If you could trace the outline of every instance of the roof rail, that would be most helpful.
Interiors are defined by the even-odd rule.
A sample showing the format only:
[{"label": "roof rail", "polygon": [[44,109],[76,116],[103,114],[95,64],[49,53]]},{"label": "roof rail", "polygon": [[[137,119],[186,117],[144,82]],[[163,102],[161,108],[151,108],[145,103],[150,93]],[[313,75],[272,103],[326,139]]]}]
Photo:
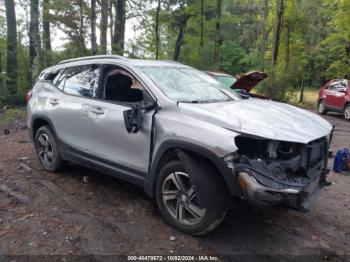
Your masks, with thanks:
[{"label": "roof rail", "polygon": [[158,60],[161,61],[177,64],[182,64],[180,62],[172,60]]},{"label": "roof rail", "polygon": [[118,59],[127,60],[127,58],[122,56],[116,55],[98,55],[94,56],[90,56],[75,58],[71,59],[67,59],[59,62],[58,64],[63,64],[72,62],[81,61],[97,59]]}]

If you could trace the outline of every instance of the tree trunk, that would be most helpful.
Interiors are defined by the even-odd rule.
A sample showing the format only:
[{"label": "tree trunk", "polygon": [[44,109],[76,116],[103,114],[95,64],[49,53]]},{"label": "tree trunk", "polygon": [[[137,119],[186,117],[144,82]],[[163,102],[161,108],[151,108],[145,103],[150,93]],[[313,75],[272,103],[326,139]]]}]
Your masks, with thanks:
[{"label": "tree trunk", "polygon": [[[349,32],[347,45],[346,47],[346,51],[347,59],[346,59],[348,67],[350,67],[350,34]],[[345,79],[349,79],[350,78],[350,74],[348,70],[348,73],[345,75],[344,76]]]},{"label": "tree trunk", "polygon": [[204,65],[204,0],[200,0],[200,41],[199,52],[200,68],[203,69]]},{"label": "tree trunk", "polygon": [[302,80],[301,83],[301,89],[300,93],[299,102],[302,103],[303,102],[304,92],[304,80]]},{"label": "tree trunk", "polygon": [[2,50],[0,50],[0,96],[2,95],[4,90],[3,87],[3,78],[2,74],[3,70],[2,65]]},{"label": "tree trunk", "polygon": [[113,8],[113,0],[110,0],[109,3],[109,20],[110,36],[110,43],[112,43],[113,39],[114,29],[113,25],[114,26]]},{"label": "tree trunk", "polygon": [[44,62],[45,66],[46,67],[50,66],[52,62],[51,59],[52,52],[51,41],[50,25],[49,6],[50,5],[49,0],[43,0],[43,44],[45,52],[44,58]]},{"label": "tree trunk", "polygon": [[262,33],[261,50],[260,59],[260,69],[263,73],[265,69],[265,57],[266,47],[268,39],[268,22],[269,4],[269,0],[264,0],[263,15],[263,28]]},{"label": "tree trunk", "polygon": [[17,82],[17,58],[16,54],[17,34],[15,6],[14,0],[5,0],[6,13],[7,29],[7,70],[6,84],[7,90],[11,98],[13,99],[17,92],[16,86]]},{"label": "tree trunk", "polygon": [[276,16],[274,30],[272,42],[272,49],[271,70],[271,75],[267,91],[267,95],[272,98],[277,97],[277,91],[275,85],[275,74],[279,51],[281,33],[282,31],[283,20],[285,5],[285,0],[278,0],[276,4]]},{"label": "tree trunk", "polygon": [[125,10],[126,0],[115,0],[114,4],[115,8],[115,14],[116,12],[115,21],[114,32],[112,46],[112,51],[113,53],[123,55],[124,51],[125,33]]},{"label": "tree trunk", "polygon": [[106,54],[107,52],[107,38],[108,20],[108,0],[101,0],[101,12],[100,31],[100,51],[102,54]]},{"label": "tree trunk", "polygon": [[174,61],[178,61],[179,59],[181,49],[181,45],[182,45],[185,34],[187,29],[188,19],[186,19],[180,24],[179,29],[179,31],[177,39],[175,44],[174,57]]},{"label": "tree trunk", "polygon": [[79,28],[79,34],[78,39],[79,45],[77,50],[78,52],[78,56],[86,55],[86,49],[84,35],[84,14],[83,10],[84,6],[84,2],[85,1],[81,0],[79,2],[79,19],[80,23]]},{"label": "tree trunk", "polygon": [[96,21],[97,17],[96,12],[96,0],[91,0],[91,14],[90,12],[91,18],[90,16],[91,24],[91,51],[92,55],[96,55],[98,50],[96,36]]},{"label": "tree trunk", "polygon": [[31,0],[30,3],[30,19],[29,42],[29,64],[30,68],[29,73],[29,82],[33,85],[34,85],[36,77],[37,77],[39,73],[40,55],[40,46],[39,23],[39,11],[38,0]]},{"label": "tree trunk", "polygon": [[159,16],[161,8],[161,0],[158,0],[158,3],[156,11],[156,23],[155,27],[156,35],[156,60],[160,59],[159,58],[160,39],[159,32]]},{"label": "tree trunk", "polygon": [[274,31],[272,46],[272,59],[271,63],[273,69],[274,68],[277,62],[279,50],[281,33],[282,31],[283,20],[285,4],[284,0],[279,0],[277,1],[276,14],[276,21]]},{"label": "tree trunk", "polygon": [[286,41],[285,58],[285,62],[284,73],[284,77],[286,77],[287,71],[289,66],[290,56],[290,42],[291,32],[291,28],[289,24],[286,25],[287,29]]},{"label": "tree trunk", "polygon": [[220,54],[220,47],[222,42],[221,37],[221,20],[222,6],[223,0],[217,0],[216,3],[216,16],[215,29],[214,56],[214,64],[215,70],[218,70],[219,66]]}]

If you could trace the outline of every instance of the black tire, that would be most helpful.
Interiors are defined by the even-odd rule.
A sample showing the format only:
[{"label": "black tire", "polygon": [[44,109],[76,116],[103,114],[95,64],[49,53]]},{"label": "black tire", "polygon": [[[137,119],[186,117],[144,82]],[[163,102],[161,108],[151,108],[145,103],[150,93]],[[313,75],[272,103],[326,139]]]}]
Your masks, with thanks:
[{"label": "black tire", "polygon": [[[38,158],[41,165],[44,169],[48,171],[53,172],[57,171],[64,167],[65,162],[61,158],[56,139],[49,127],[50,126],[42,126],[36,131],[34,142]],[[45,143],[45,138],[47,139]]]},{"label": "black tire", "polygon": [[349,121],[350,119],[350,103],[348,104],[346,104],[343,111],[343,115],[345,119]]},{"label": "black tire", "polygon": [[[164,186],[167,182],[170,175],[177,173],[187,173],[184,164],[179,160],[174,160],[167,163],[161,168],[157,181],[156,190],[156,197],[157,205],[162,216],[168,224],[179,231],[183,232],[187,234],[196,235],[203,235],[208,233],[215,229],[218,225],[219,226],[224,219],[227,210],[221,210],[201,209],[205,210],[204,214],[198,221],[193,224],[187,224],[184,222],[180,222],[180,219],[175,218],[168,205],[163,198],[163,192]],[[183,209],[183,215],[187,212],[190,217],[192,215],[187,210],[185,206]],[[186,185],[191,189],[194,185],[190,182],[191,183]],[[174,202],[182,201],[180,196]],[[195,206],[199,207],[197,202],[194,202]],[[176,204],[176,211],[178,208],[178,204]],[[188,201],[192,201],[190,196]],[[189,178],[192,174],[188,174]],[[177,217],[177,210],[176,215]]]},{"label": "black tire", "polygon": [[318,113],[322,115],[326,114],[327,112],[324,101],[322,100],[320,100],[318,104]]}]

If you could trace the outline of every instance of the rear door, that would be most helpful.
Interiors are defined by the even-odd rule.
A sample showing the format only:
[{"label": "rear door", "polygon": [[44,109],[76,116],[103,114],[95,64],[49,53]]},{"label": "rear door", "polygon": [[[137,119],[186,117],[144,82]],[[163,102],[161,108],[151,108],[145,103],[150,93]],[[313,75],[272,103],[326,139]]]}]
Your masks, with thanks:
[{"label": "rear door", "polygon": [[96,65],[82,65],[84,66],[67,67],[55,83],[58,89],[62,90],[58,96],[51,98],[51,110],[49,110],[50,118],[52,121],[57,134],[61,142],[68,146],[73,150],[77,150],[80,152],[90,152],[92,144],[91,124],[88,115],[88,109],[92,100],[96,95],[96,90],[98,86],[100,67]]}]

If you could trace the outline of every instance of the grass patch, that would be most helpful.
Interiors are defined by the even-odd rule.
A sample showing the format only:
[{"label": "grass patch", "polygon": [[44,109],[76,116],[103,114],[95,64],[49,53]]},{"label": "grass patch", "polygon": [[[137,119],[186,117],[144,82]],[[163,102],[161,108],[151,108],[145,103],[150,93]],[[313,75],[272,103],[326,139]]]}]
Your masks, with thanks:
[{"label": "grass patch", "polygon": [[301,107],[307,109],[316,109],[317,105],[317,101],[319,92],[319,90],[315,90],[308,89],[304,90],[303,102],[299,102],[300,95],[300,91],[297,91],[288,93],[288,102],[296,106]]},{"label": "grass patch", "polygon": [[4,113],[0,113],[0,127],[3,128],[8,128],[13,124],[19,121],[24,121],[26,118],[26,111],[22,108],[9,108],[11,109],[7,109]]}]

